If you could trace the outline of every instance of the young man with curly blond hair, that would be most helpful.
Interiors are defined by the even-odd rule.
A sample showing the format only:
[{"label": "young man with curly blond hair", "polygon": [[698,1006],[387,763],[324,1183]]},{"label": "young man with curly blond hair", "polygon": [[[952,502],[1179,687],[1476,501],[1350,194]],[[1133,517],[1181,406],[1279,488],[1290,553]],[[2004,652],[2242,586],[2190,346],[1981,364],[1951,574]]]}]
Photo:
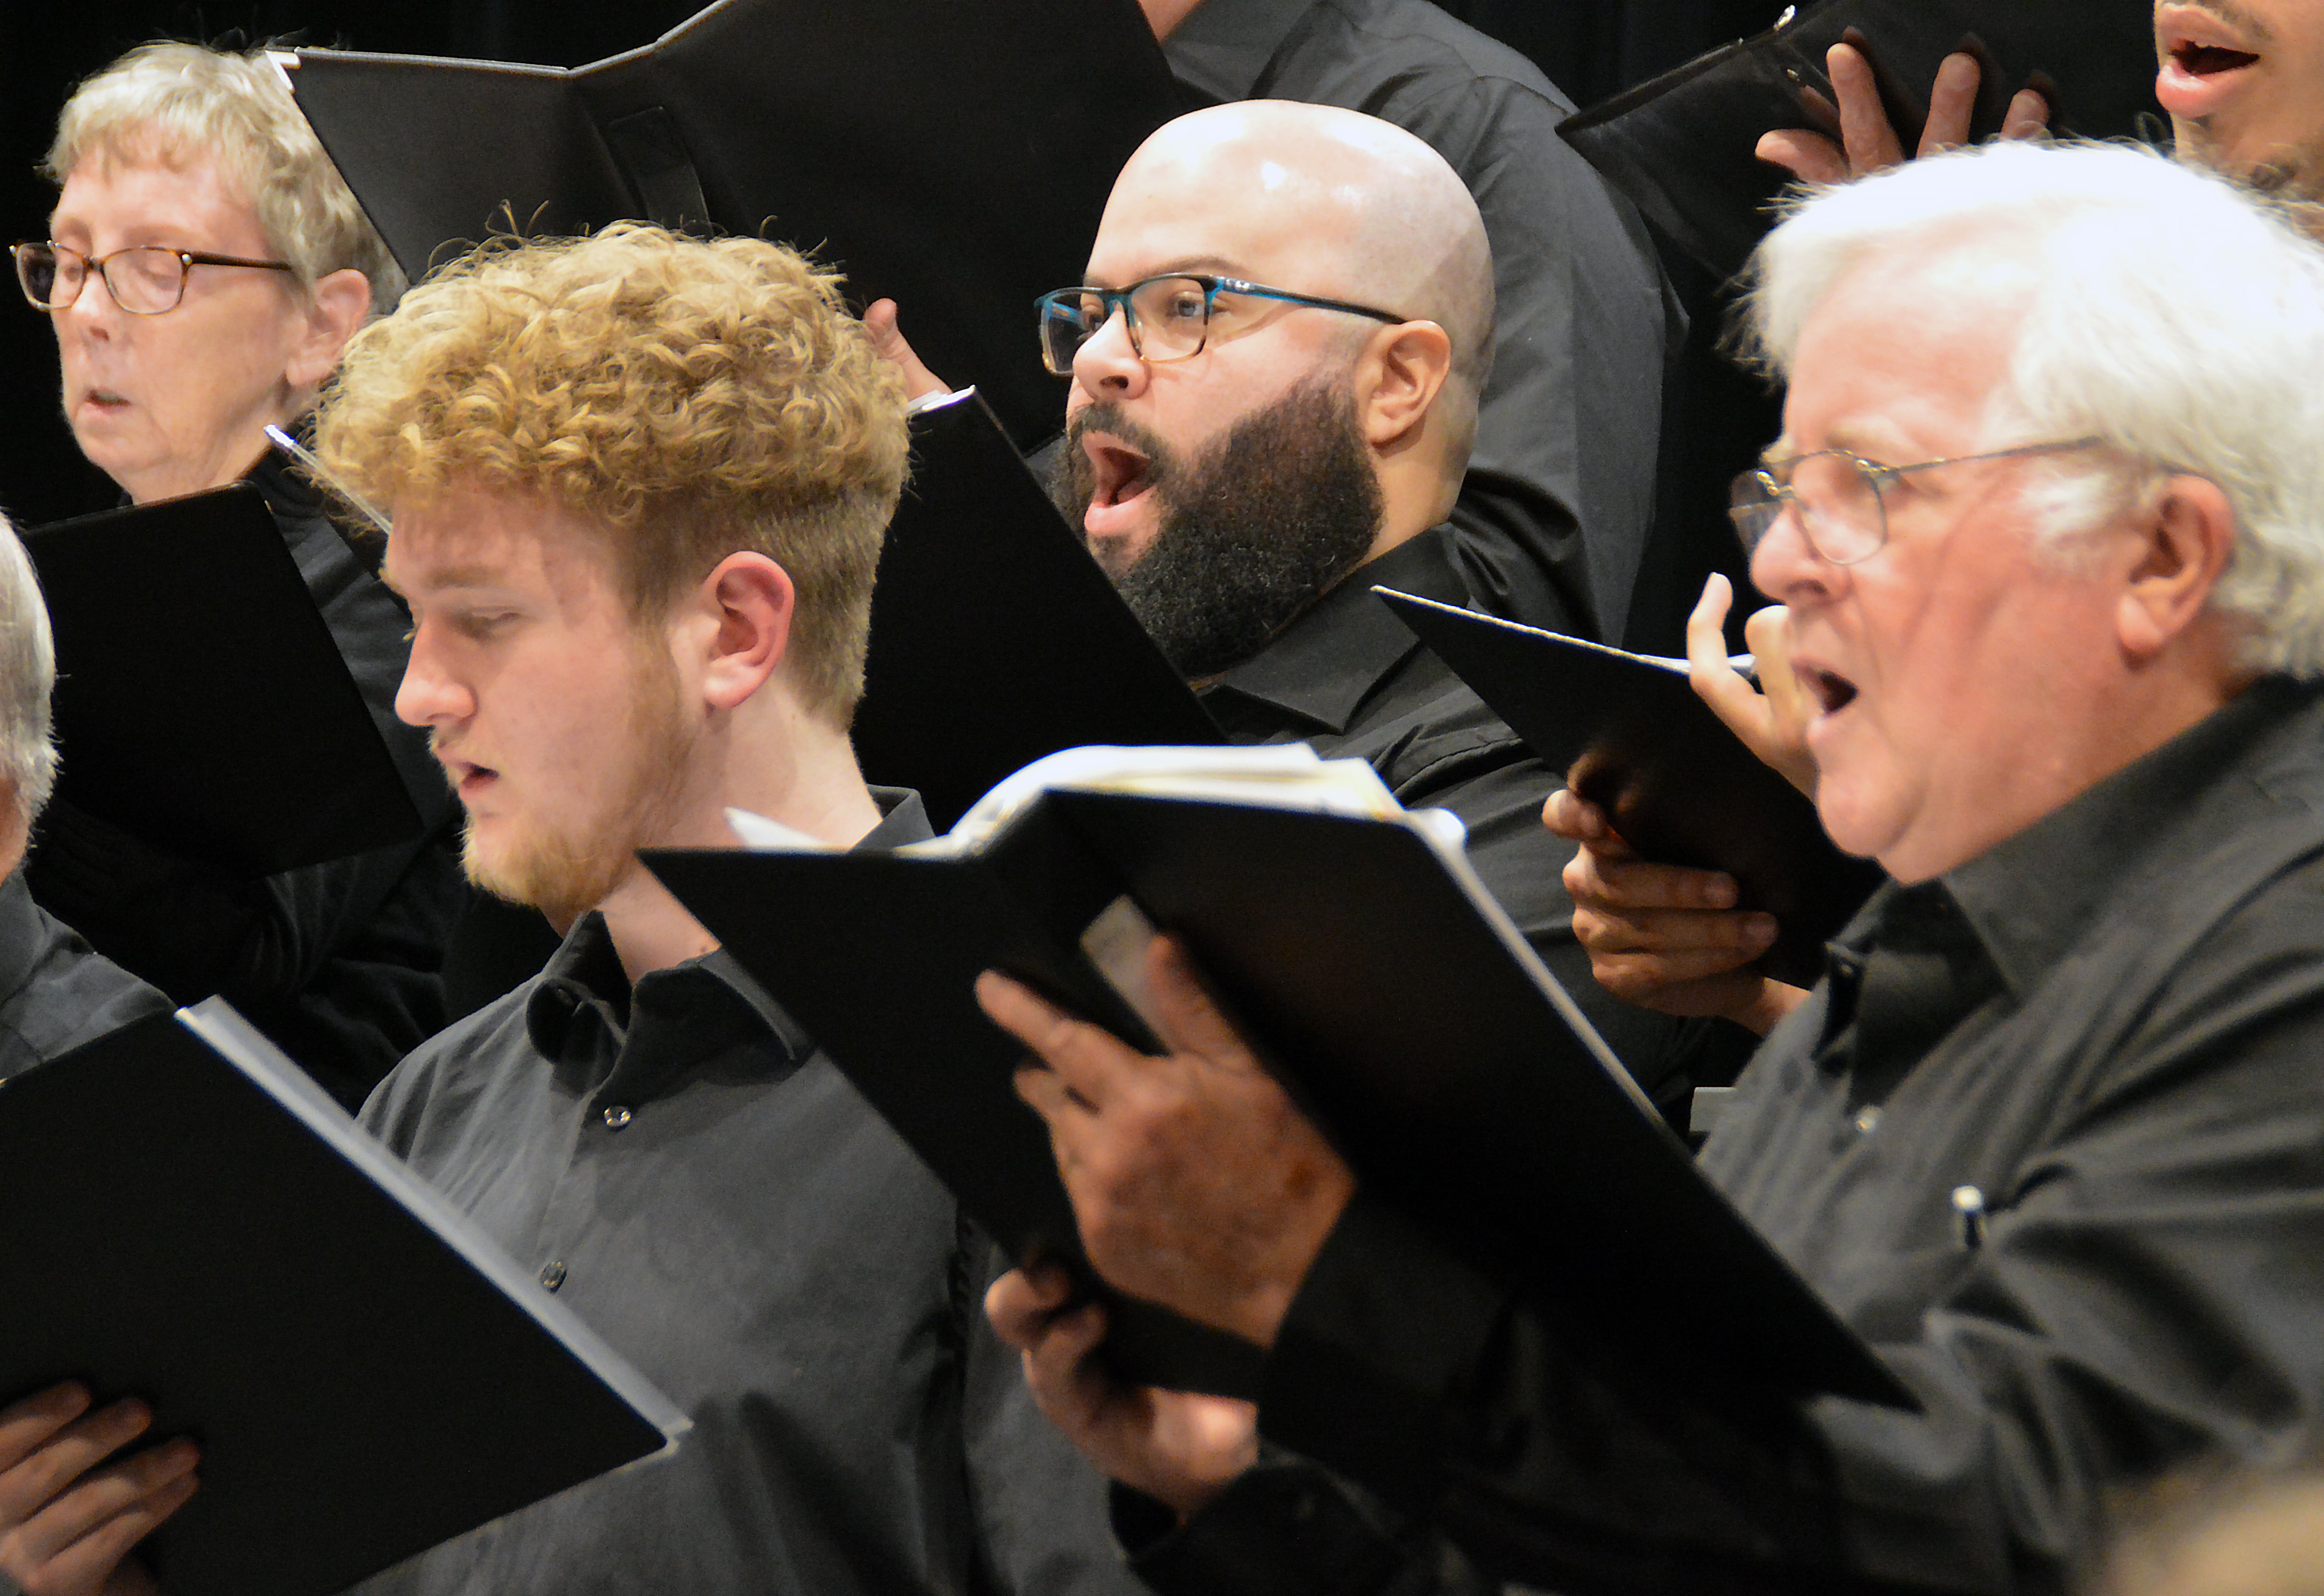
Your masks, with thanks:
[{"label": "young man with curly blond hair", "polygon": [[[1102,1592],[1131,1589],[1105,1531],[1101,1484],[1042,1422],[977,1305],[998,1259],[911,1153],[637,861],[641,846],[731,844],[724,810],[740,805],[837,846],[883,847],[929,835],[916,796],[865,787],[846,735],[862,675],[876,555],[907,470],[903,395],[825,274],[786,248],[743,239],[701,243],[626,224],[586,239],[483,252],[446,269],[357,339],[319,422],[318,448],[351,488],[392,511],[386,575],[410,604],[415,636],[397,711],[429,736],[466,809],[469,875],[568,928],[563,947],[537,979],[419,1048],[373,1095],[364,1121],[691,1414],[695,1426],[671,1461],[609,1476],[505,1518],[377,1577],[366,1592]],[[124,1547],[184,1495],[193,1456],[183,1442],[90,1470],[139,1427],[138,1410],[85,1415],[61,1397],[0,1414],[0,1571],[30,1588],[100,1591]]]}]

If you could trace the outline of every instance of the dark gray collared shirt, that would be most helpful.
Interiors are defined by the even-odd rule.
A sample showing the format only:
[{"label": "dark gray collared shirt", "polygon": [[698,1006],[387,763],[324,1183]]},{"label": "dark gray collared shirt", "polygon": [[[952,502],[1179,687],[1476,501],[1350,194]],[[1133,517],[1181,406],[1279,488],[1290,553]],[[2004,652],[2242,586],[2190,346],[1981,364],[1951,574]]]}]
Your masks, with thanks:
[{"label": "dark gray collared shirt", "polygon": [[1191,88],[1215,99],[1279,98],[1357,109],[1404,127],[1439,151],[1476,196],[1492,246],[1499,305],[1494,362],[1466,484],[1452,517],[1458,564],[1475,600],[1488,611],[1554,629],[1618,642],[1652,512],[1665,361],[1683,328],[1641,219],[1554,130],[1575,107],[1530,61],[1423,0],[1206,0],[1164,43],[1173,71]]},{"label": "dark gray collared shirt", "polygon": [[0,881],[0,1080],[24,1072],[132,1022],[171,1009],[164,995],[93,951],[78,935],[46,913],[33,900],[19,872]]},{"label": "dark gray collared shirt", "polygon": [[1451,559],[1448,528],[1439,527],[1401,544],[1345,577],[1255,655],[1203,688],[1202,700],[1231,741],[1241,744],[1303,740],[1323,757],[1365,759],[1407,808],[1443,807],[1458,815],[1467,827],[1469,856],[1480,877],[1538,954],[1665,1111],[1682,1123],[1704,1027],[1679,1022],[1615,1000],[1590,975],[1588,959],[1574,936],[1561,873],[1574,848],[1543,828],[1541,807],[1561,780],[1370,590],[1377,584],[1449,603],[1463,603],[1463,584]]},{"label": "dark gray collared shirt", "polygon": [[1589,1336],[1587,1304],[1525,1307],[1360,1196],[1302,1290],[1273,1363],[1260,1421],[1267,1433],[1384,1490],[1501,1573],[1596,1589],[1722,1591],[1921,1588],[1978,1592],[2055,1591],[2098,1533],[2107,1489],[2211,1451],[2249,1460],[2287,1453],[2324,1417],[2324,688],[2269,678],[2184,735],[1939,881],[1880,892],[1833,946],[1831,974],[1762,1047],[1703,1156],[1703,1169],[1915,1392],[1918,1415],[1828,1398],[1798,1407],[1696,1390]]},{"label": "dark gray collared shirt", "polygon": [[[364,1122],[693,1417],[675,1458],[600,1478],[446,1544],[361,1587],[367,1595],[551,1596],[812,1592],[816,1596],[964,1596],[973,1591],[1114,1596],[1131,1587],[1104,1527],[1101,1483],[1031,1405],[1016,1358],[993,1339],[980,1305],[999,1259],[936,1181],[784,1014],[722,951],[649,974],[631,988],[600,916],[582,919],[541,976],[425,1046],[397,1069],[366,1107]],[[917,796],[888,793],[890,813],[861,846],[891,846],[929,833]]]}]

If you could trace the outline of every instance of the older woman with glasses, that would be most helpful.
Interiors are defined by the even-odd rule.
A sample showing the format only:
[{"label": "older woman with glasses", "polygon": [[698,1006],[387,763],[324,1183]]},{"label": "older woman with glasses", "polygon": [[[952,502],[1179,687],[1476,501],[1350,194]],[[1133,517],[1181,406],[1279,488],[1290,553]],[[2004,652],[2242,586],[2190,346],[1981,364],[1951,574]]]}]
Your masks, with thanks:
[{"label": "older woman with glasses", "polygon": [[44,170],[61,187],[47,239],[14,246],[19,286],[57,334],[65,412],[81,449],[138,504],[248,480],[260,487],[429,824],[426,840],[252,882],[172,856],[66,802],[52,807],[27,871],[36,898],[111,956],[182,1001],[223,992],[346,1102],[355,1103],[401,1055],[444,1023],[441,948],[466,898],[452,849],[453,807],[421,735],[396,721],[392,706],[405,660],[406,616],[308,485],[289,475],[268,448],[267,426],[298,427],[356,329],[401,294],[402,277],[297,108],[283,73],[263,51],[232,54],[180,43],[142,46],[81,85],[64,109]]}]

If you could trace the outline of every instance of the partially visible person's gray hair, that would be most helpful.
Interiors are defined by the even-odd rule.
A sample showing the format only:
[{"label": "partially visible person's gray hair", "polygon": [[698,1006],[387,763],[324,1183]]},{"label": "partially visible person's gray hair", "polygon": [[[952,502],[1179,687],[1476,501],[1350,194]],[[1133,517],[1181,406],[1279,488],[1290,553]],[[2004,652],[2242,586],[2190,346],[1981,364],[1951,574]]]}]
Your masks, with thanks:
[{"label": "partially visible person's gray hair", "polygon": [[271,244],[306,288],[339,269],[361,270],[370,281],[374,310],[391,309],[407,285],[405,278],[297,106],[283,73],[263,48],[235,53],[189,43],[161,42],[139,46],[80,84],[64,107],[42,171],[60,186],[87,160],[172,163],[209,153],[250,198]]},{"label": "partially visible person's gray hair", "polygon": [[6,517],[0,514],[0,777],[13,783],[23,823],[30,827],[52,793],[59,761],[53,739],[51,701],[55,676],[53,643],[48,614],[29,556]]},{"label": "partially visible person's gray hair", "polygon": [[2134,145],[2004,142],[1917,161],[1854,183],[1813,190],[1794,207],[1754,256],[1742,331],[1753,355],[1777,378],[1788,377],[1805,323],[1850,272],[1974,248],[2029,267],[2034,281],[2009,372],[1987,418],[1986,447],[2094,436],[2108,448],[2051,459],[2034,476],[2034,502],[2061,549],[2164,472],[2200,475],[2223,490],[2237,520],[2236,552],[2210,602],[2241,623],[2244,663],[2255,669],[2324,676],[2324,253],[2302,233],[2293,207]]}]

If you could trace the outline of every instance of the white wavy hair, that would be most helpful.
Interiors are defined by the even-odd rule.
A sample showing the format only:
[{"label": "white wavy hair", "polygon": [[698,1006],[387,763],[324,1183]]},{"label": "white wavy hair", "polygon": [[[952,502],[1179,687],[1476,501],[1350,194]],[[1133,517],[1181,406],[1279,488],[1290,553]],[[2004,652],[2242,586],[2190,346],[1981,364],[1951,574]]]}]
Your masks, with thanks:
[{"label": "white wavy hair", "polygon": [[384,314],[402,294],[407,281],[299,108],[283,74],[263,49],[233,53],[189,43],[160,41],[137,47],[81,83],[64,107],[42,171],[60,186],[87,159],[174,163],[195,154],[213,154],[226,175],[249,196],[270,243],[305,289],[338,269],[361,270],[371,283],[374,309]]},{"label": "white wavy hair", "polygon": [[39,816],[53,789],[59,761],[53,740],[51,702],[55,676],[54,651],[49,619],[30,558],[5,514],[0,516],[0,777],[13,782],[23,821],[28,827]]},{"label": "white wavy hair", "polygon": [[2301,229],[2295,209],[2220,177],[2129,145],[2005,141],[1914,161],[1857,182],[1812,190],[1794,204],[1753,259],[1741,331],[1750,352],[1776,377],[1787,378],[1804,324],[1845,276],[1905,254],[1925,259],[1952,248],[2003,250],[2034,268],[2036,281],[2007,375],[1995,397],[1983,447],[2089,436],[2105,439],[2108,451],[2048,461],[2051,491],[2034,501],[2052,525],[2079,507],[2080,530],[2119,508],[2137,488],[2163,472],[2200,475],[2223,490],[2236,517],[2237,547],[2210,604],[2241,623],[2243,663],[2256,670],[2324,676],[2324,253]]}]

